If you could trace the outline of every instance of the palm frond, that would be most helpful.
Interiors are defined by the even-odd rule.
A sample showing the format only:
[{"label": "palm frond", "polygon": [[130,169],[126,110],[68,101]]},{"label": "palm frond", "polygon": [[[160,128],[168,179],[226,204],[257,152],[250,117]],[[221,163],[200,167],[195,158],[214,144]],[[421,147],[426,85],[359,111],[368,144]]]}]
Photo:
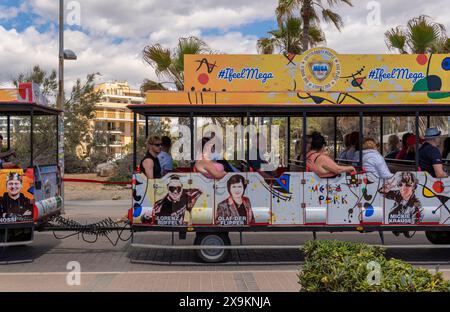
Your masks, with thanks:
[{"label": "palm frond", "polygon": [[144,61],[154,68],[157,75],[159,76],[164,74],[165,70],[166,72],[172,63],[171,55],[169,50],[164,48],[159,44],[154,45],[145,47],[143,53],[143,57]]},{"label": "palm frond", "polygon": [[257,49],[259,54],[273,54],[274,50],[274,42],[273,38],[259,38],[257,42]]},{"label": "palm frond", "polygon": [[398,49],[402,54],[406,53],[405,49],[406,45],[407,37],[403,30],[402,30],[400,26],[395,27],[397,28],[391,28],[390,30],[386,31],[384,35],[385,37],[385,42],[389,50],[396,49]]},{"label": "palm frond", "polygon": [[433,22],[428,16],[422,15],[408,21],[407,25],[408,33],[407,32],[408,40],[408,44],[411,49],[414,53],[427,53],[433,46],[437,42],[445,35],[445,29],[444,25],[437,23]]},{"label": "palm frond", "polygon": [[161,83],[157,82],[147,79],[145,79],[141,85],[140,88],[141,92],[145,93],[145,92],[153,90],[167,90]]},{"label": "palm frond", "polygon": [[342,18],[339,14],[329,9],[323,9],[322,12],[322,17],[325,22],[332,24],[340,31],[341,29],[344,25]]}]

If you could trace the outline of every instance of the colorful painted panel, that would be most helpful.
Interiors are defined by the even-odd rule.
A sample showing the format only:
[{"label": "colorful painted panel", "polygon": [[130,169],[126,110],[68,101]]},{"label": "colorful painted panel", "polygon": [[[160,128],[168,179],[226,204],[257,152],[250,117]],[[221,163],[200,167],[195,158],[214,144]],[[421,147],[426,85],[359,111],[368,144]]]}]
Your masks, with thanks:
[{"label": "colorful painted panel", "polygon": [[329,178],[325,201],[328,205],[327,224],[339,225],[356,224],[360,224],[360,206],[362,195],[359,177],[358,175],[345,174],[341,174],[334,178]]},{"label": "colorful painted panel", "polygon": [[249,190],[253,187],[249,182],[245,173],[240,174],[230,173],[220,180],[216,181],[215,188],[215,203],[216,207],[214,219],[216,225],[223,226],[243,226],[255,224],[255,211],[257,207],[255,204],[256,197],[252,196],[252,192]]},{"label": "colorful painted panel", "polygon": [[425,172],[397,172],[394,178],[386,181],[379,191],[385,197],[385,224],[409,225],[414,224],[438,224],[440,220],[440,214],[441,200],[433,190],[433,184],[435,180],[431,178],[429,174]]},{"label": "colorful painted panel", "polygon": [[320,179],[315,173],[309,172],[304,172],[304,178],[305,182],[304,189],[305,216],[305,224],[325,224],[327,219],[327,204],[326,200],[327,194],[327,179]]},{"label": "colorful painted panel", "polygon": [[192,209],[203,192],[200,188],[191,187],[190,179],[191,177],[189,173],[184,173],[180,174],[169,174],[160,179],[155,180],[154,187],[155,200],[152,215],[152,220],[155,225],[166,226],[177,226],[192,225],[192,217],[191,215]]},{"label": "colorful painted panel", "polygon": [[449,97],[450,75],[448,75],[450,60],[449,54],[418,55],[410,54],[363,54],[359,55],[351,54],[339,54],[328,48],[319,47],[311,49],[300,55],[287,54],[257,55],[186,55],[184,63],[185,83],[185,91],[270,91],[336,91],[340,92],[363,91],[373,92],[386,91],[444,91],[431,97]]},{"label": "colorful painted panel", "polygon": [[132,198],[133,209],[132,220],[133,224],[139,224],[143,223],[147,224],[151,224],[152,220],[153,207],[155,199],[154,188],[153,184],[155,180],[149,180],[144,174],[140,173],[135,173],[133,176],[133,183]]},{"label": "colorful painted panel", "polygon": [[272,224],[302,224],[304,223],[302,203],[303,203],[303,184],[301,183],[303,178],[303,173],[297,172],[284,174],[273,181],[271,190],[272,198]]},{"label": "colorful painted panel", "polygon": [[58,184],[58,178],[59,172],[58,168],[55,164],[54,166],[35,166],[35,181],[36,185],[35,194],[35,200],[39,201],[60,195],[60,188]]},{"label": "colorful painted panel", "polygon": [[271,188],[270,186],[259,173],[247,173],[248,185],[247,194],[252,204],[252,208],[255,220],[255,223],[260,225],[269,224],[271,219],[271,196],[272,200],[276,198],[275,194],[271,194]]},{"label": "colorful painted panel", "polygon": [[193,204],[191,212],[187,211],[185,212],[186,214],[190,213],[192,218],[191,219],[191,224],[196,225],[214,225],[214,212],[215,208],[214,191],[214,180],[209,179],[205,177],[199,173],[192,173],[191,176],[192,184],[190,187],[195,190],[200,190],[201,194]]},{"label": "colorful painted panel", "polygon": [[360,200],[361,206],[360,215],[361,213],[360,219],[362,223],[375,225],[376,224],[382,224],[384,220],[384,197],[378,191],[384,183],[384,179],[380,179],[372,173],[365,173],[361,175],[361,195]]},{"label": "colorful painted panel", "polygon": [[33,222],[34,184],[34,173],[32,167],[25,170],[19,169],[0,169],[0,224],[27,222]]}]

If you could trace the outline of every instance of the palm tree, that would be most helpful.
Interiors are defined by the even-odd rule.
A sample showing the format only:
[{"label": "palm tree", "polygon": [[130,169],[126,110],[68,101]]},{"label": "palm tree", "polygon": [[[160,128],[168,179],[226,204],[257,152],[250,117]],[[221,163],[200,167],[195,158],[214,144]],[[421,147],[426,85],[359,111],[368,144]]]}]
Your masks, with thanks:
[{"label": "palm tree", "polygon": [[[177,46],[173,52],[168,49],[163,47],[159,44],[149,45],[144,48],[143,53],[143,60],[153,68],[159,78],[167,79],[174,84],[178,90],[184,90],[184,54],[197,54],[210,53],[211,51],[204,41],[196,37],[192,36],[187,38],[180,38]],[[164,84],[149,80],[145,80],[141,87],[142,91],[167,89],[162,85]]]},{"label": "palm tree", "polygon": [[415,54],[434,53],[448,53],[450,47],[450,43],[443,24],[433,22],[427,15],[423,15],[410,19],[407,23],[406,28],[398,26],[385,32],[385,40],[387,47],[391,50],[397,49],[400,53],[405,54],[411,53]]},{"label": "palm tree", "polygon": [[[306,51],[312,44],[311,37],[309,36],[311,27],[320,28],[319,24],[320,20],[334,25],[339,31],[343,26],[343,22],[341,16],[329,8],[323,6],[321,0],[279,0],[279,3],[276,9],[276,13],[278,24],[281,27],[283,20],[287,19],[293,16],[296,11],[299,11],[303,23],[302,38],[302,52]],[[341,3],[344,3],[350,6],[352,6],[351,0],[327,0],[328,6],[332,7]],[[318,10],[321,10],[321,18],[319,17]]]},{"label": "palm tree", "polygon": [[[425,15],[423,15],[410,19],[407,23],[406,28],[398,26],[385,32],[385,40],[387,47],[391,50],[397,49],[400,53],[405,54],[445,53],[449,53],[450,49],[450,41],[446,33],[444,25],[432,21],[431,18]],[[443,128],[447,126],[448,120],[446,116],[445,116],[434,119],[436,126]],[[422,120],[419,126],[421,130],[426,128],[426,123]],[[412,124],[411,118],[408,118],[408,122]]]},{"label": "palm tree", "polygon": [[[300,18],[288,17],[281,25],[278,29],[267,32],[270,36],[270,37],[258,39],[257,44],[258,52],[262,54],[272,54],[277,47],[283,53],[301,54],[302,50],[302,40],[303,34],[302,21]],[[322,31],[314,26],[309,28],[309,42],[313,45],[317,45],[317,44],[325,41]]]}]

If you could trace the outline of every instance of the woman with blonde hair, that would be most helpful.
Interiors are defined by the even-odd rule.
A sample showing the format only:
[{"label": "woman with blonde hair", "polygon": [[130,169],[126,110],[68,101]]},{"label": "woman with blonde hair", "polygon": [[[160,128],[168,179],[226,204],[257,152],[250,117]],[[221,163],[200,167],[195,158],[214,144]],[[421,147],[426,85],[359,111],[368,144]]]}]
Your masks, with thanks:
[{"label": "woman with blonde hair", "polygon": [[378,150],[378,144],[375,139],[371,138],[366,138],[363,142],[363,166],[366,172],[371,172],[380,178],[387,179],[391,178],[393,175],[390,171],[383,157]]}]

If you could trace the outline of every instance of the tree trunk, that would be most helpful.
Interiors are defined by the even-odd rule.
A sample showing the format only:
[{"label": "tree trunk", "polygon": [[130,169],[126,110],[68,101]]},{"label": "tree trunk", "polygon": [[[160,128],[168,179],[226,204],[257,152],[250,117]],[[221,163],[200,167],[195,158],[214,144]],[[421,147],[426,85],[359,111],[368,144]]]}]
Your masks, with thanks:
[{"label": "tree trunk", "polygon": [[312,9],[312,4],[311,0],[303,0],[303,5],[301,9],[301,14],[303,22],[302,39],[302,52],[308,51],[309,47],[309,40],[310,20],[311,15],[310,13]]}]

